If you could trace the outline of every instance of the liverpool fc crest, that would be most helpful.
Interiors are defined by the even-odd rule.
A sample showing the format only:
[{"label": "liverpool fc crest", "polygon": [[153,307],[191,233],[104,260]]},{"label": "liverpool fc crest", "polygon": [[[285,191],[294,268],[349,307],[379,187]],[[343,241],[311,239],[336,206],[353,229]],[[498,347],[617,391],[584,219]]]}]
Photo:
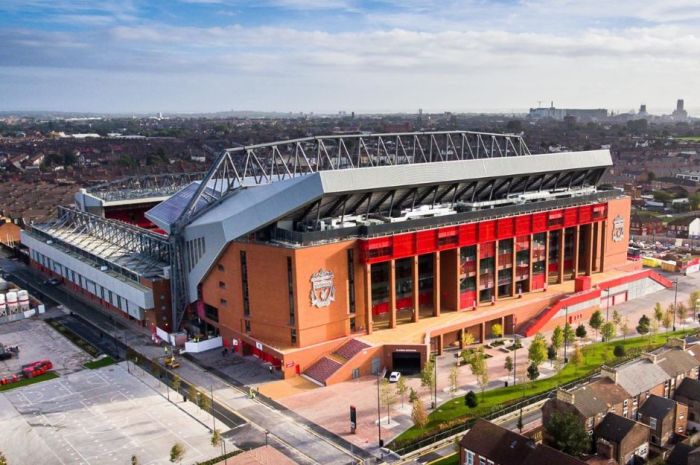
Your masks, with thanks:
[{"label": "liverpool fc crest", "polygon": [[620,242],[624,237],[624,220],[622,216],[618,215],[613,219],[612,240],[615,242]]},{"label": "liverpool fc crest", "polygon": [[333,272],[322,269],[321,269],[310,277],[311,285],[310,299],[313,306],[320,308],[329,306],[335,299],[335,295],[334,276]]}]

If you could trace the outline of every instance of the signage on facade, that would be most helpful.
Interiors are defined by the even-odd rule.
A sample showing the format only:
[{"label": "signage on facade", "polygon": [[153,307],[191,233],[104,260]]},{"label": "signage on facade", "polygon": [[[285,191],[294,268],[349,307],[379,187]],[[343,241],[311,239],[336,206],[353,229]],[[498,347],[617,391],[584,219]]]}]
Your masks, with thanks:
[{"label": "signage on facade", "polygon": [[321,269],[317,272],[312,274],[310,279],[311,285],[310,299],[313,306],[320,308],[329,306],[335,299],[335,293],[334,276],[333,272]]},{"label": "signage on facade", "polygon": [[255,345],[256,349],[260,350],[261,351],[263,350],[263,346],[262,343],[256,341]]},{"label": "signage on facade", "polygon": [[624,220],[621,215],[617,215],[613,220],[612,239],[615,242],[619,242],[623,240],[624,236]]}]

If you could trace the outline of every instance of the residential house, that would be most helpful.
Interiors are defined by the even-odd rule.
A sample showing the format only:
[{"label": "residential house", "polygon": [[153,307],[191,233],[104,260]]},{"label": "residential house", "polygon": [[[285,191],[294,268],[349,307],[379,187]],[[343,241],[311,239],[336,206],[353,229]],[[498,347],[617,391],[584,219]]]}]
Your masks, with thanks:
[{"label": "residential house", "polygon": [[674,398],[676,401],[687,405],[688,411],[688,428],[691,429],[694,427],[700,431],[700,380],[694,379],[687,377],[677,387],[674,394]]},{"label": "residential house", "polygon": [[665,397],[672,398],[676,388],[680,384],[684,378],[689,377],[694,379],[698,378],[698,360],[682,346],[681,347],[663,348],[648,354],[643,354],[646,358],[661,367],[667,374],[669,378],[666,384],[664,395]]},{"label": "residential house", "polygon": [[700,447],[695,446],[685,443],[680,443],[674,447],[666,461],[667,465],[700,465]]},{"label": "residential house", "polygon": [[617,461],[618,465],[634,465],[644,462],[648,456],[649,450],[649,444],[650,430],[646,425],[610,412],[594,430],[596,441],[596,451],[600,456]]},{"label": "residential house", "polygon": [[524,436],[482,419],[479,419],[460,441],[459,465],[539,465],[546,464],[569,465],[584,465],[584,463],[576,458],[544,445],[536,445],[534,441]]},{"label": "residential house", "polygon": [[690,216],[681,217],[670,221],[667,225],[667,234],[669,237],[684,238],[700,237],[700,217],[692,215]]},{"label": "residential house", "polygon": [[630,219],[630,234],[635,235],[647,236],[662,235],[666,233],[666,227],[660,218],[654,216],[633,214]]},{"label": "residential house", "polygon": [[638,421],[648,426],[651,430],[650,443],[657,446],[666,447],[670,441],[685,433],[687,424],[688,410],[687,405],[679,403],[671,399],[654,395],[651,395],[639,409]]},{"label": "residential house", "polygon": [[611,379],[604,377],[568,391],[561,389],[557,390],[555,398],[549,399],[542,407],[543,423],[547,424],[555,412],[566,413],[572,413],[578,417],[588,433],[592,434],[593,430],[603,419],[608,412],[614,412],[629,418],[635,418],[636,410],[634,410],[634,398]]}]

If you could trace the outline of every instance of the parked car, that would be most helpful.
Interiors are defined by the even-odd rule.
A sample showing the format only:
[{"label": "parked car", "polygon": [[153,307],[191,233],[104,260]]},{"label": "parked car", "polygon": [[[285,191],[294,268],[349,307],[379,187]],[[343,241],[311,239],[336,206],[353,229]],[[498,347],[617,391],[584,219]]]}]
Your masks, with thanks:
[{"label": "parked car", "polygon": [[401,376],[401,373],[396,371],[393,372],[392,371],[389,377],[389,382],[392,383],[397,383]]},{"label": "parked car", "polygon": [[45,281],[44,280],[44,284],[50,285],[54,286],[60,284],[60,280],[56,278],[52,278]]}]

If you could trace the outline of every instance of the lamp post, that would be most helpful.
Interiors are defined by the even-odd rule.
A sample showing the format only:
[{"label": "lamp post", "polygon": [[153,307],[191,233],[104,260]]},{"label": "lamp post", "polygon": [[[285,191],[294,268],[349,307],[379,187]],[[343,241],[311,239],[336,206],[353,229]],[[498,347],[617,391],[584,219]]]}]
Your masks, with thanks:
[{"label": "lamp post", "polygon": [[[568,307],[569,306],[565,307],[565,316],[564,337],[564,363],[566,364],[568,363],[567,346],[568,338],[567,325],[569,324],[568,319]],[[609,303],[609,298],[608,301]]]},{"label": "lamp post", "polygon": [[381,371],[377,368],[377,417],[378,439],[379,447],[382,448],[384,444],[382,439],[381,432],[381,417],[380,394],[380,380],[383,376],[385,370]]},{"label": "lamp post", "polygon": [[437,358],[437,354],[435,354],[433,359],[434,361],[434,396],[433,408],[434,410],[437,406],[437,362],[438,364]]},{"label": "lamp post", "polygon": [[607,295],[606,302],[606,322],[609,321],[609,316],[610,298],[610,288],[607,288],[606,291]]},{"label": "lamp post", "polygon": [[514,347],[513,354],[513,384],[515,387],[517,380],[517,356],[518,340],[517,335],[515,331],[517,318],[513,317],[513,321],[512,330],[514,342],[513,347]]}]

